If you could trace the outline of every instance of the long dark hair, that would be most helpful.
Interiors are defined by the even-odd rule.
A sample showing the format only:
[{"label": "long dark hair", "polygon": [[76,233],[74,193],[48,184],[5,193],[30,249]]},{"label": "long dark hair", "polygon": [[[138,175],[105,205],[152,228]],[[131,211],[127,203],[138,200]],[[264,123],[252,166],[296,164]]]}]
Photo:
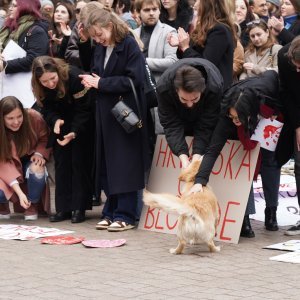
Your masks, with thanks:
[{"label": "long dark hair", "polygon": [[[18,156],[21,157],[27,154],[30,149],[31,142],[37,140],[37,137],[35,133],[32,128],[28,113],[24,108],[22,104],[16,97],[12,96],[8,96],[0,100],[0,156],[0,162],[6,162],[12,160],[12,154],[11,141],[13,137],[16,148]],[[15,132],[11,132],[5,125],[4,117],[16,109],[20,109],[23,115],[23,122],[19,130]]]},{"label": "long dark hair", "polygon": [[260,96],[257,91],[252,88],[246,88],[234,87],[236,88],[231,88],[227,90],[224,95],[222,100],[221,107],[221,115],[228,115],[230,107],[236,110],[239,119],[243,126],[244,126],[245,132],[253,133],[257,125],[258,121],[258,116],[260,109]]},{"label": "long dark hair", "polygon": [[45,87],[41,84],[40,79],[43,74],[49,72],[58,73],[59,80],[56,89],[59,98],[63,98],[66,94],[67,90],[67,82],[69,78],[69,66],[64,60],[47,56],[36,57],[33,61],[32,66],[32,80],[31,78],[32,89],[35,96],[39,105],[42,106],[42,102],[45,96]]}]

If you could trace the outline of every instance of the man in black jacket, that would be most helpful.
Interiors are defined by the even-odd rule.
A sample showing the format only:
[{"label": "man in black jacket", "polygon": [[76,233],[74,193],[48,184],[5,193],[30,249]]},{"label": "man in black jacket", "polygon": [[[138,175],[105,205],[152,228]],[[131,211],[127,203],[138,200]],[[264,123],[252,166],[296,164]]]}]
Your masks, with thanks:
[{"label": "man in black jacket", "polygon": [[205,152],[210,140],[212,133],[217,122],[220,109],[220,103],[223,91],[223,79],[218,69],[211,63],[205,59],[195,58],[185,58],[174,64],[164,72],[157,84],[158,100],[158,110],[160,121],[164,129],[167,141],[170,148],[173,153],[180,158],[183,168],[186,168],[189,164],[189,150],[184,136],[193,136],[194,138],[192,154],[194,159],[200,159]]},{"label": "man in black jacket", "polygon": [[[280,96],[284,104],[285,112],[286,113],[285,118],[286,124],[290,129],[291,134],[288,141],[285,144],[285,149],[284,158],[289,158],[290,150],[292,150],[292,141],[294,141],[295,174],[296,183],[299,207],[300,207],[300,198],[299,200],[300,192],[300,103],[299,98],[300,68],[300,37],[298,37],[293,40],[291,44],[288,44],[281,49],[278,54],[278,65],[280,80]],[[295,225],[288,229],[285,233],[287,235],[295,235],[300,234],[300,219]]]}]

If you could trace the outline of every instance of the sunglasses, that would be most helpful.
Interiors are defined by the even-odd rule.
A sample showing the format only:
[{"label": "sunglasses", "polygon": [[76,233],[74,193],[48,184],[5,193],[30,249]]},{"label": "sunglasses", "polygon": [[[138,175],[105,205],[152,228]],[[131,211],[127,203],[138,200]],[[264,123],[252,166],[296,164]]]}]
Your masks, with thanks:
[{"label": "sunglasses", "polygon": [[260,19],[257,19],[252,21],[247,23],[246,22],[246,27],[248,28],[262,24],[264,24],[267,28],[267,23],[264,21]]},{"label": "sunglasses", "polygon": [[79,14],[81,10],[80,8],[76,8],[75,11],[76,14]]}]

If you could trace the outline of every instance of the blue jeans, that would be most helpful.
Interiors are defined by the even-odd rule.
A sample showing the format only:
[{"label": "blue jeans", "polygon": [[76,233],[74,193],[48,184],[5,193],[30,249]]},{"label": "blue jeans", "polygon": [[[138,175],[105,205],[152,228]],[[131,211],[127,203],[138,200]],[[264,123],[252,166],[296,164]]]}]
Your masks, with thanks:
[{"label": "blue jeans", "polygon": [[44,174],[41,175],[43,176],[38,176],[30,170],[31,161],[29,161],[23,165],[23,171],[25,175],[27,187],[27,194],[28,200],[32,202],[33,203],[38,203],[40,199],[43,191],[46,184],[47,174],[46,169],[44,170]]}]

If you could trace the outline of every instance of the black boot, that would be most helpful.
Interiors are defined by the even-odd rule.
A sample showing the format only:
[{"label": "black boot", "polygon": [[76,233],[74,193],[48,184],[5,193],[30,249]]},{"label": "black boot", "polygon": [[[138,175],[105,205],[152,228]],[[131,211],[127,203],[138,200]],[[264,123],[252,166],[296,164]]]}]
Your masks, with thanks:
[{"label": "black boot", "polygon": [[266,207],[265,210],[265,224],[266,230],[273,231],[278,231],[277,216],[276,217],[277,207],[273,206],[274,207]]},{"label": "black boot", "polygon": [[243,237],[251,238],[255,237],[255,234],[253,230],[252,229],[249,217],[249,215],[245,215],[244,217],[241,231],[240,236]]}]

